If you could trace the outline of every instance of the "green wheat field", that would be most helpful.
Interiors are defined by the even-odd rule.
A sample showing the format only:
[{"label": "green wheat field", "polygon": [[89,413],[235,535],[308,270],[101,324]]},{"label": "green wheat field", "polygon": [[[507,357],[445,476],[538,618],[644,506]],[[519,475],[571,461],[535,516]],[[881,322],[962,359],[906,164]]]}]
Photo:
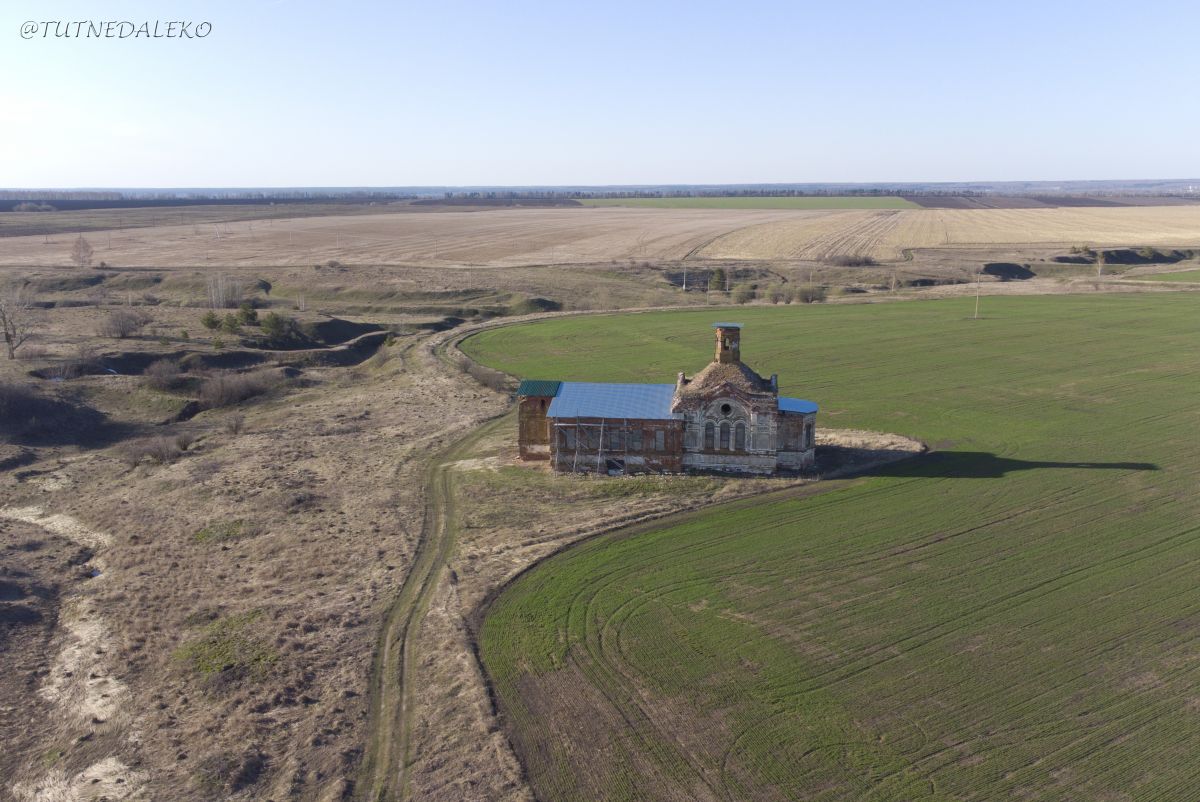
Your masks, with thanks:
[{"label": "green wheat field", "polygon": [[744,322],[742,357],[762,373],[779,372],[782,392],[819,402],[819,425],[903,433],[926,441],[934,452],[804,498],[760,499],[720,507],[663,529],[595,538],[546,561],[519,578],[493,605],[480,634],[481,654],[507,726],[539,799],[1070,800],[1192,800],[1200,784],[1200,310],[1195,295],[985,298],[981,320],[972,320],[973,299],[865,305],[793,306],[580,317],[495,329],[465,341],[474,358],[522,377],[574,380],[672,382],[677,370],[696,371],[711,358],[711,321]]}]

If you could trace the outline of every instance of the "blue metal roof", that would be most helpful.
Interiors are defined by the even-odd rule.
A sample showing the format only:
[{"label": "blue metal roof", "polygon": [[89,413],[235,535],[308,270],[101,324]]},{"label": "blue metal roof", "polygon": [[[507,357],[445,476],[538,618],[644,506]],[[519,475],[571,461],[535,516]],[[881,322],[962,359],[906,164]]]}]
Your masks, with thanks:
[{"label": "blue metal roof", "polygon": [[807,400],[780,396],[778,399],[778,407],[779,411],[784,412],[806,414],[816,413],[818,410],[818,404]]},{"label": "blue metal roof", "polygon": [[734,328],[739,329],[743,327],[743,324],[739,323],[727,322],[718,322],[713,324],[713,328]]},{"label": "blue metal roof", "polygon": [[679,419],[683,415],[671,412],[670,408],[675,389],[675,384],[635,384],[563,382],[547,413],[549,418],[578,418]]}]

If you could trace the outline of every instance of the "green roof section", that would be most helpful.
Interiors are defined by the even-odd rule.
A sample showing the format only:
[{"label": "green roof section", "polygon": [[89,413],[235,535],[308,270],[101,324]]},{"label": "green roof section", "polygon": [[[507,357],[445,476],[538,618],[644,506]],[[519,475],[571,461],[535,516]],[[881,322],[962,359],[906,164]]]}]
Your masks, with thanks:
[{"label": "green roof section", "polygon": [[561,381],[553,380],[523,379],[520,383],[516,394],[523,397],[534,396],[557,397],[562,384]]}]

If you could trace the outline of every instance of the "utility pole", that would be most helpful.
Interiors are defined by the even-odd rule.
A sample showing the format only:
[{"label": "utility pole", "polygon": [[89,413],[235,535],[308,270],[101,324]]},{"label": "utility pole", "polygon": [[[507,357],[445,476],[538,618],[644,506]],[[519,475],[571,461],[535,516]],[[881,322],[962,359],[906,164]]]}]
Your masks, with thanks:
[{"label": "utility pole", "polygon": [[979,317],[981,282],[982,268],[980,268],[977,272],[975,305],[974,318],[976,321]]}]

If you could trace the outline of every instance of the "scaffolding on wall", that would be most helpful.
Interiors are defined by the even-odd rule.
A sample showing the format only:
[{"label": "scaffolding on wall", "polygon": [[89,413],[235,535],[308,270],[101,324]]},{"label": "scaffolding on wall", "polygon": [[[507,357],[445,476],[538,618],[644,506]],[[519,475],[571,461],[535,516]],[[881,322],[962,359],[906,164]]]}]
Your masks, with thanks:
[{"label": "scaffolding on wall", "polygon": [[[606,458],[605,441],[606,427],[610,429],[616,425],[609,423],[607,418],[600,418],[598,423],[581,422],[577,419],[569,423],[554,422],[554,465],[558,466],[562,458],[557,446],[561,442],[559,433],[564,430],[571,430],[574,442],[571,471],[577,473],[579,469],[583,440],[580,429],[587,431],[598,429],[598,443],[595,462],[595,471],[607,473],[605,460],[614,458],[610,455],[617,453],[617,449],[609,449]],[[629,453],[629,427],[628,418],[620,420],[622,434],[620,451],[622,458],[621,463],[623,472],[628,463]],[[582,456],[586,459],[587,455],[583,452]]]}]

